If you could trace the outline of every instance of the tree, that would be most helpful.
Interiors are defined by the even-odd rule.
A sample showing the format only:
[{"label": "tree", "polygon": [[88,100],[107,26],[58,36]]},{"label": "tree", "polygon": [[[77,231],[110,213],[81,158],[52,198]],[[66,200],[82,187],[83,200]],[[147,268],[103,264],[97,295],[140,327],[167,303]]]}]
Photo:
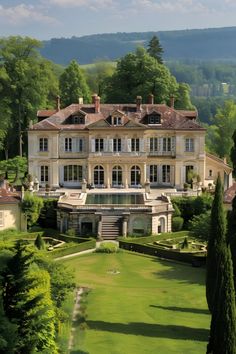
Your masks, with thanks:
[{"label": "tree", "polygon": [[177,96],[175,102],[175,108],[177,109],[181,109],[194,110],[195,108],[191,102],[190,95],[190,87],[188,84],[184,83],[179,83],[178,91]]},{"label": "tree", "polygon": [[97,93],[101,98],[101,100],[103,103],[106,99],[105,95],[106,87],[106,82],[113,74],[115,70],[116,64],[117,63],[112,63],[108,61],[96,61],[92,66],[88,66],[86,70],[87,81],[90,88],[91,92]]},{"label": "tree", "polygon": [[228,235],[228,241],[230,245],[231,249],[232,257],[234,272],[234,285],[236,290],[236,195],[233,199],[232,204],[232,209],[228,214],[228,232],[227,237]]},{"label": "tree", "polygon": [[118,61],[116,70],[110,79],[108,80],[106,88],[106,98],[107,102],[118,103],[134,102],[135,98],[141,95],[145,100],[151,92],[154,95],[157,103],[161,103],[169,100],[172,95],[176,96],[178,89],[178,85],[174,77],[170,73],[167,67],[158,63],[157,60],[150,56],[144,48],[138,47],[135,53],[130,53],[126,55]]},{"label": "tree", "polygon": [[18,353],[27,353],[42,352],[46,349],[51,353],[57,353],[55,342],[55,326],[54,328],[55,315],[51,300],[50,287],[50,278],[47,272],[39,269],[33,265],[33,253],[29,250],[27,245],[22,241],[18,241],[16,247],[16,254],[9,260],[8,267],[4,279],[4,290],[3,297],[4,311],[10,322],[17,325],[17,329],[18,339],[14,349]]},{"label": "tree", "polygon": [[233,145],[230,152],[230,157],[233,167],[233,175],[236,179],[236,128],[235,130],[232,137],[233,141]]},{"label": "tree", "polygon": [[73,103],[78,103],[79,97],[83,97],[85,102],[90,102],[90,93],[89,88],[86,82],[85,76],[76,60],[72,60],[60,77],[59,83],[61,98],[62,105],[65,107]]},{"label": "tree", "polygon": [[147,51],[150,56],[156,59],[159,64],[163,64],[163,61],[162,56],[164,51],[163,50],[162,46],[161,46],[158,38],[155,34],[151,39],[148,44],[148,48]]},{"label": "tree", "polygon": [[42,198],[38,197],[39,196],[32,195],[29,193],[25,193],[24,200],[23,198],[22,205],[22,210],[24,214],[25,214],[27,219],[27,223],[28,227],[30,227],[37,222],[38,219],[40,214],[40,211],[43,206],[43,202]]},{"label": "tree", "polygon": [[193,216],[193,217],[189,222],[189,224],[188,229],[191,230],[191,231],[196,238],[199,238],[203,240],[208,241],[210,230],[210,213],[208,212],[202,214]]},{"label": "tree", "polygon": [[215,126],[215,130],[214,139],[212,142],[214,146],[214,149],[218,156],[223,157],[227,157],[228,161],[230,158],[230,152],[233,145],[233,142],[231,138],[233,132],[236,128],[236,102],[229,100],[225,101],[223,106],[217,110],[217,112],[213,119],[213,123]]},{"label": "tree", "polygon": [[16,157],[6,160],[4,160],[0,161],[0,171],[5,173],[5,177],[8,178],[8,174],[9,172],[14,173],[14,176],[13,183],[17,182],[18,179],[20,174],[24,175],[27,171],[27,158],[19,156],[14,156]]},{"label": "tree", "polygon": [[219,262],[219,259],[222,246],[226,241],[226,218],[224,209],[223,204],[223,190],[220,175],[218,176],[216,184],[214,200],[213,200],[211,212],[211,218],[210,231],[207,250],[207,256],[206,279],[206,296],[209,309],[210,312],[213,313],[214,305],[214,300],[216,288],[217,273],[216,266]]},{"label": "tree", "polygon": [[212,309],[212,316],[209,342],[207,350],[208,354],[236,354],[236,317],[235,292],[233,278],[233,269],[230,248],[226,244],[226,242],[222,242],[218,250],[218,263],[214,264],[217,270],[216,275],[216,284],[214,300],[214,305]]},{"label": "tree", "polygon": [[[40,56],[38,49],[41,45],[38,40],[27,37],[14,36],[0,40],[0,55],[1,59],[0,68],[0,101],[6,113],[7,111],[5,126],[5,140],[4,138],[6,160],[8,157],[8,151],[13,156],[17,154],[22,156],[22,149],[26,150],[26,145],[27,137],[25,133],[31,119],[35,119],[36,111],[41,107],[45,108],[54,105],[54,98],[58,92],[58,83],[52,68],[52,64]],[[22,148],[22,139],[25,144]]]}]

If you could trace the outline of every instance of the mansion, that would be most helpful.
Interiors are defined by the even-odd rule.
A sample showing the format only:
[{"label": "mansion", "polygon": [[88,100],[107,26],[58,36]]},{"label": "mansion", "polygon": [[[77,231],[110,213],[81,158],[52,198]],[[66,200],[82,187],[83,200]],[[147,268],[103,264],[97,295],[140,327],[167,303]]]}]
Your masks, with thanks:
[{"label": "mansion", "polygon": [[150,188],[159,188],[157,187],[183,189],[185,183],[189,182],[189,172],[192,171],[202,186],[212,183],[220,172],[226,190],[231,184],[231,168],[222,160],[206,153],[205,148],[205,130],[199,123],[196,111],[175,110],[173,99],[170,107],[164,104],[154,104],[154,95],[149,95],[147,104],[143,104],[140,95],[136,99],[136,104],[101,104],[99,96],[93,95],[91,104],[83,104],[82,98],[78,104],[72,104],[64,109],[60,109],[60,101],[58,97],[57,110],[42,110],[37,112],[38,122],[30,127],[28,132],[29,164],[29,173],[38,180],[41,187],[49,186],[53,188],[80,188],[84,180],[90,188],[140,188],[150,181]]}]

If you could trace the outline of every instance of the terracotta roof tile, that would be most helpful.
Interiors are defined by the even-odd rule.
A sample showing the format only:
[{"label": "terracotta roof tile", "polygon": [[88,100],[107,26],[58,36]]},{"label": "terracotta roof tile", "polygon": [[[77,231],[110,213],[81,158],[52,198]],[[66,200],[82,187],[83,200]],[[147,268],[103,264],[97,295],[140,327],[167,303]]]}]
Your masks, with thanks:
[{"label": "terracotta roof tile", "polygon": [[19,194],[15,192],[12,192],[8,191],[4,188],[0,188],[0,204],[4,204],[11,203],[9,204],[15,203],[17,203],[16,204],[20,202],[20,198],[21,199]]},{"label": "terracotta roof tile", "polygon": [[[136,104],[100,104],[100,113],[95,113],[95,108],[94,104],[73,104],[56,112],[49,117],[34,125],[32,129],[35,130],[53,130],[57,129],[60,130],[87,129],[91,125],[101,120],[105,120],[115,111],[123,112],[126,122],[131,121],[143,124],[145,117],[154,111],[159,113],[161,116],[162,124],[151,128],[160,129],[184,129],[205,130],[196,122],[197,112],[195,111],[190,111],[176,110],[163,104],[146,104],[141,106],[141,110],[137,112]],[[78,111],[85,113],[85,124],[69,124],[65,123],[67,119]]]}]

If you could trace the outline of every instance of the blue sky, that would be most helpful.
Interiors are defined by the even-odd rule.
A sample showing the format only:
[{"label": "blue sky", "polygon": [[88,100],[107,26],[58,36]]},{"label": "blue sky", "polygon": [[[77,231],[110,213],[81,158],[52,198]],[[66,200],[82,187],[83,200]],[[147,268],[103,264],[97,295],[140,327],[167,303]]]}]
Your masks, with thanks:
[{"label": "blue sky", "polygon": [[133,0],[129,1],[121,0],[0,0],[0,36],[19,35],[25,35],[41,39],[48,39],[54,37],[67,37],[98,33],[127,32],[135,32],[169,30],[182,29],[236,26],[236,0]]}]

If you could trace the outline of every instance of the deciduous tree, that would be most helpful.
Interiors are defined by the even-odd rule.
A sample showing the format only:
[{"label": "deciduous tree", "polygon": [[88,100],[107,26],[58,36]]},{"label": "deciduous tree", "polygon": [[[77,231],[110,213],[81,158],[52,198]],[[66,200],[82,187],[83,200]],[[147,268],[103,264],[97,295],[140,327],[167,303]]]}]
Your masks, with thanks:
[{"label": "deciduous tree", "polygon": [[88,86],[86,82],[85,76],[79,65],[76,60],[72,60],[60,77],[59,83],[61,98],[62,105],[65,107],[73,103],[78,103],[79,97],[82,97],[87,104],[90,100],[90,91]]}]

